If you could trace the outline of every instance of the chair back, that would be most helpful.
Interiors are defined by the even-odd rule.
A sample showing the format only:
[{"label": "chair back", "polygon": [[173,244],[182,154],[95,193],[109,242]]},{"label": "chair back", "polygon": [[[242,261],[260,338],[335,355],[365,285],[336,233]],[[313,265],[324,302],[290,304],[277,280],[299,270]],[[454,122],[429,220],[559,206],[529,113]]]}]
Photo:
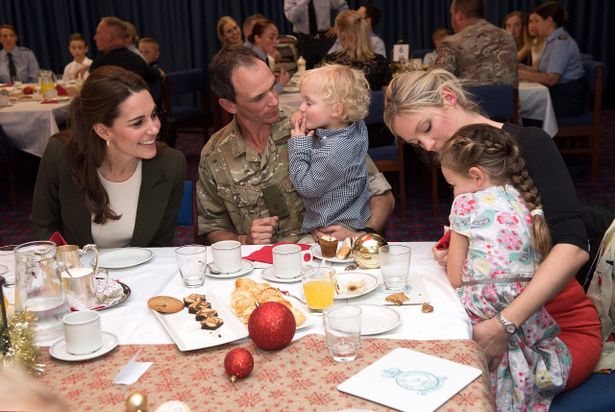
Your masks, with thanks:
[{"label": "chair back", "polygon": [[297,71],[297,66],[296,62],[299,57],[298,46],[298,41],[296,37],[291,35],[283,35],[278,38],[277,50],[280,56],[280,61],[276,62],[276,67],[279,67],[290,73]]},{"label": "chair back", "polygon": [[186,180],[184,183],[184,187],[182,199],[177,220],[177,226],[193,226],[193,220],[193,182],[190,180]]},{"label": "chair back", "polygon": [[377,90],[373,92],[372,90],[368,116],[364,120],[366,124],[374,124],[383,122],[384,104],[384,90]]},{"label": "chair back", "polygon": [[496,120],[507,120],[517,123],[519,118],[518,89],[510,85],[479,85],[475,86],[466,86],[465,90],[471,94],[474,100],[481,108],[484,114],[490,118]]}]

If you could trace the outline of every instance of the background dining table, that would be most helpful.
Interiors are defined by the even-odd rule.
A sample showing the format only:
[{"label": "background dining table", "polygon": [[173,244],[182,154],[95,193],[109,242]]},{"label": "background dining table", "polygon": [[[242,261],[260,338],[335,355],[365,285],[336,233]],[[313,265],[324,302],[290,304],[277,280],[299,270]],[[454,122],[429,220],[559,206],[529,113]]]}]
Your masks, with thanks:
[{"label": "background dining table", "polygon": [[60,131],[59,126],[68,120],[70,100],[65,95],[59,99],[37,100],[18,100],[10,106],[0,107],[0,123],[15,148],[38,157],[42,157],[50,137]]},{"label": "background dining table", "polygon": [[[219,278],[209,274],[200,288],[186,288],[181,280],[173,248],[151,248],[152,259],[135,267],[109,269],[110,277],[127,285],[131,291],[129,298],[117,306],[101,311],[102,330],[117,335],[120,346],[101,358],[76,362],[67,362],[54,359],[47,352],[46,346],[53,345],[53,341],[39,342],[46,370],[41,377],[46,386],[65,397],[76,409],[118,410],[131,392],[138,390],[149,396],[151,407],[172,399],[182,400],[195,410],[336,410],[350,408],[382,410],[380,405],[336,391],[337,385],[395,348],[404,347],[482,369],[481,376],[448,401],[442,410],[493,410],[493,404],[485,358],[479,346],[471,340],[471,324],[443,270],[431,257],[432,242],[405,242],[412,250],[410,281],[414,279],[424,293],[423,298],[433,306],[433,313],[424,313],[419,305],[392,307],[401,317],[401,324],[393,330],[363,339],[357,361],[340,364],[331,360],[324,342],[322,316],[309,314],[306,308],[297,300],[289,298],[295,306],[307,313],[308,327],[297,330],[293,342],[282,350],[270,352],[260,350],[247,338],[231,343],[185,352],[180,351],[146,303],[151,296],[166,295],[181,298],[191,293],[214,294],[219,302],[230,306],[230,295],[235,286],[235,278]],[[255,367],[251,376],[234,384],[230,384],[224,372],[223,359],[229,349],[238,345],[254,353]],[[136,353],[138,361],[153,361],[153,365],[135,384],[125,386],[112,384],[113,378]],[[386,293],[375,290],[365,296],[342,300],[335,303],[383,304]],[[267,282],[298,297],[303,297],[301,283]],[[269,264],[253,261],[254,269],[244,276],[263,283],[262,272]],[[242,257],[258,250],[260,246],[242,246]],[[357,269],[380,277],[380,269]],[[9,256],[4,255],[3,262],[14,272]],[[336,271],[344,272],[345,264],[332,264]],[[84,262],[91,262],[86,255]]]}]

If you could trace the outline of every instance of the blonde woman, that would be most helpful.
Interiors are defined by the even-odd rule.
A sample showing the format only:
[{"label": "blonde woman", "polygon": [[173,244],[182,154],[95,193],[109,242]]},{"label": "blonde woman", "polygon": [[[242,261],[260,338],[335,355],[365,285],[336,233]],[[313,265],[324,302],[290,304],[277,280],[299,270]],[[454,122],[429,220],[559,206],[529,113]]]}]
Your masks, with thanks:
[{"label": "blonde woman", "polygon": [[241,31],[238,24],[232,17],[228,16],[222,16],[218,21],[216,29],[218,37],[224,48],[230,48],[242,45],[243,43]]},{"label": "blonde woman", "polygon": [[[473,339],[482,346],[492,371],[496,368],[512,336],[503,323],[519,328],[544,305],[561,329],[559,336],[572,355],[572,368],[565,390],[573,389],[589,377],[601,355],[601,325],[595,308],[575,278],[575,274],[588,259],[586,232],[579,203],[574,186],[559,152],[552,139],[540,129],[496,122],[482,115],[464,91],[458,79],[446,70],[438,69],[427,72],[415,72],[405,73],[394,79],[386,89],[384,120],[393,133],[409,143],[421,146],[426,150],[440,153],[448,140],[462,127],[473,124],[485,123],[509,133],[516,141],[528,172],[541,194],[544,215],[551,230],[553,246],[540,264],[524,290],[499,312],[504,322],[495,317],[473,324]],[[446,264],[448,251],[434,250],[434,256],[441,264]]]},{"label": "blonde woman", "polygon": [[345,10],[338,15],[335,21],[335,26],[342,49],[323,58],[321,64],[335,63],[352,67],[362,71],[365,75],[368,81],[371,90],[377,90],[382,88],[390,79],[390,73],[387,61],[385,57],[374,52],[370,35],[371,28],[366,19],[362,18],[358,12],[353,10]]},{"label": "blonde woman", "polygon": [[524,21],[523,14],[521,11],[512,11],[504,17],[504,29],[510,34],[511,34],[514,40],[517,48],[517,61],[524,62],[530,53],[530,41]]}]

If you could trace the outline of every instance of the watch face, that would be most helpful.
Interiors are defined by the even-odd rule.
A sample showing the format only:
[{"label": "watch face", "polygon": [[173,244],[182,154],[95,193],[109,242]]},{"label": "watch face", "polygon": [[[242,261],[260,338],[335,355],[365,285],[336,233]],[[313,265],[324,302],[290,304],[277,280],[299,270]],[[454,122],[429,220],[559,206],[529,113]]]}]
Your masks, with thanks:
[{"label": "watch face", "polygon": [[516,332],[516,328],[515,325],[511,324],[505,326],[507,327],[505,328],[506,332],[510,334],[514,334]]}]

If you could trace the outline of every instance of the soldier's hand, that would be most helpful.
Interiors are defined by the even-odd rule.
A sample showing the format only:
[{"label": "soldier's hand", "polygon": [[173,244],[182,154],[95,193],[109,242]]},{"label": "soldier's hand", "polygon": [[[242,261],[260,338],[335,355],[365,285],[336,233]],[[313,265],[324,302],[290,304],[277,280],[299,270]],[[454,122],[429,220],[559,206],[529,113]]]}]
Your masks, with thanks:
[{"label": "soldier's hand", "polygon": [[250,228],[250,232],[247,241],[250,244],[268,244],[272,243],[273,237],[277,229],[278,221],[279,220],[277,216],[269,217],[257,219],[253,220]]}]

